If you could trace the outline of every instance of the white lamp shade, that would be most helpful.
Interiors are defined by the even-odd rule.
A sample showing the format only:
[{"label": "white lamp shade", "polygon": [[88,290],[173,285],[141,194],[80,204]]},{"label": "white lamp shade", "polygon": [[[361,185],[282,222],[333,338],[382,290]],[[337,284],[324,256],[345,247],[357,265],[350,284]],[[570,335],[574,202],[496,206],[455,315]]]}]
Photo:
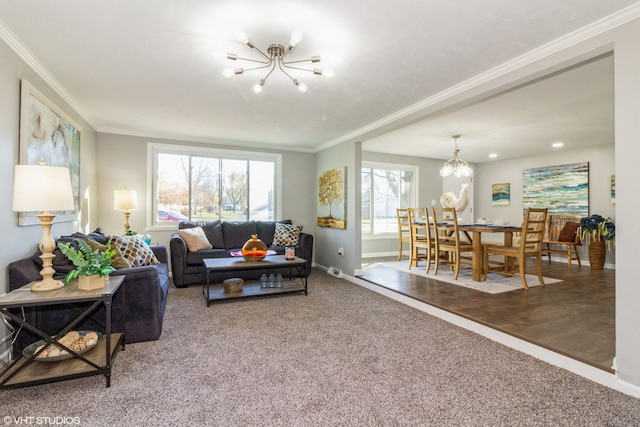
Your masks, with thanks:
[{"label": "white lamp shade", "polygon": [[75,211],[75,206],[70,176],[68,168],[42,165],[16,165],[14,171],[13,211],[18,212],[68,211]]},{"label": "white lamp shade", "polygon": [[137,209],[137,195],[135,190],[130,190],[126,188],[122,190],[114,190],[114,210],[125,211],[131,211]]}]

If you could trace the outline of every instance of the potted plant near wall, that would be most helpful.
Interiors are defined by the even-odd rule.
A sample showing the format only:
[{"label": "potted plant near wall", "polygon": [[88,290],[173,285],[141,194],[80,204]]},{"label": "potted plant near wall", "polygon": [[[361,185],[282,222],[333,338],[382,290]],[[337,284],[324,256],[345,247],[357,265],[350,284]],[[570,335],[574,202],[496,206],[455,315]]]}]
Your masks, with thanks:
[{"label": "potted plant near wall", "polygon": [[59,243],[58,247],[63,254],[77,267],[66,275],[65,280],[67,284],[74,279],[78,279],[78,288],[84,290],[98,289],[106,286],[106,280],[108,276],[115,268],[111,265],[115,259],[116,251],[108,245],[106,250],[102,251],[97,249],[93,250],[88,243],[81,239],[74,239],[76,243],[77,248],[70,243]]},{"label": "potted plant near wall", "polygon": [[615,241],[615,224],[611,218],[605,218],[598,214],[594,214],[580,219],[580,225],[578,232],[582,241],[589,245],[588,250],[590,265],[592,270],[599,270],[603,269],[606,253],[606,249],[610,250]]}]

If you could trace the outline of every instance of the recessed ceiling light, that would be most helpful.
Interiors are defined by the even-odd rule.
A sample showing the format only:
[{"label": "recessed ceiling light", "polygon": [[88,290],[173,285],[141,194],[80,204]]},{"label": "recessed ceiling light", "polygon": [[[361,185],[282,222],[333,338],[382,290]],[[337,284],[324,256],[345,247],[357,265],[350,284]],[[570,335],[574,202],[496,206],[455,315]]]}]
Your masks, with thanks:
[{"label": "recessed ceiling light", "polygon": [[562,142],[556,142],[552,144],[552,147],[555,148],[560,148],[564,146],[564,143]]},{"label": "recessed ceiling light", "polygon": [[497,158],[498,156],[498,154],[496,153],[491,153],[487,156],[490,158]]}]

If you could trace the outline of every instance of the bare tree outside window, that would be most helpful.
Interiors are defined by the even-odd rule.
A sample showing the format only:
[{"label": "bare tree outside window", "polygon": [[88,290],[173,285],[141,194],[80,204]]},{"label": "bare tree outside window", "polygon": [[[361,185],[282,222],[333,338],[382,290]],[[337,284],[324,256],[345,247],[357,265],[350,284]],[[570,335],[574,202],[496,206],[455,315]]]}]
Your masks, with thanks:
[{"label": "bare tree outside window", "polygon": [[[154,223],[163,224],[187,220],[199,221],[224,220],[247,220],[251,219],[274,220],[273,204],[275,181],[275,161],[263,160],[256,161],[245,159],[225,159],[220,157],[156,152],[156,168],[154,201],[155,207]],[[249,200],[256,205],[250,207]]]}]

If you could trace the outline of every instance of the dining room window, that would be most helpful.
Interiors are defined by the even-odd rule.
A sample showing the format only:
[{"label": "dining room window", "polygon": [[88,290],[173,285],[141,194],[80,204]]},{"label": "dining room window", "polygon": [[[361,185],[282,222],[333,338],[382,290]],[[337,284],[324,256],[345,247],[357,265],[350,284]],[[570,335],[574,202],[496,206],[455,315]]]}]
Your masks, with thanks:
[{"label": "dining room window", "polygon": [[417,166],[367,162],[363,162],[361,177],[362,209],[361,217],[362,227],[362,234],[372,236],[390,234],[397,234],[396,208],[416,207],[418,174]]}]

